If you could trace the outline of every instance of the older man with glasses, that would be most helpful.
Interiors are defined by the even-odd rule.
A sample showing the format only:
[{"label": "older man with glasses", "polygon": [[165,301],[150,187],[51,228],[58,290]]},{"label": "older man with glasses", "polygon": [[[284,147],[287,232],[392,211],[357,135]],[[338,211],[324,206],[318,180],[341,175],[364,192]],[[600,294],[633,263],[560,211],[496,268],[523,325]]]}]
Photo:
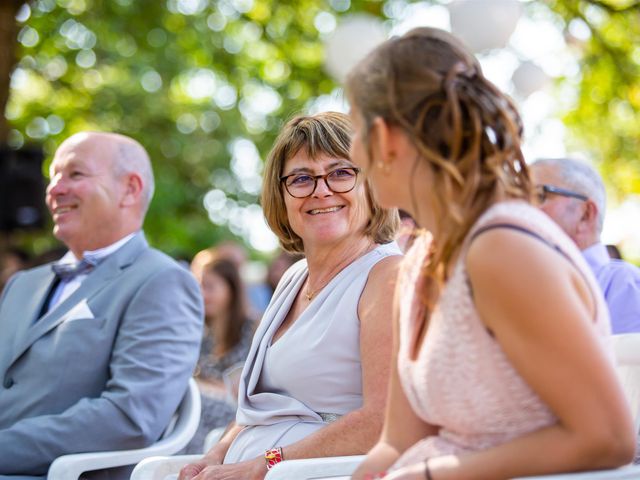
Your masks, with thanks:
[{"label": "older man with glasses", "polygon": [[640,332],[640,269],[633,265],[623,261],[609,258],[606,248],[600,241],[606,205],[606,196],[602,179],[595,170],[583,162],[572,159],[540,159],[530,166],[536,189],[539,207],[555,221],[579,247],[602,289],[609,307],[613,334]]}]

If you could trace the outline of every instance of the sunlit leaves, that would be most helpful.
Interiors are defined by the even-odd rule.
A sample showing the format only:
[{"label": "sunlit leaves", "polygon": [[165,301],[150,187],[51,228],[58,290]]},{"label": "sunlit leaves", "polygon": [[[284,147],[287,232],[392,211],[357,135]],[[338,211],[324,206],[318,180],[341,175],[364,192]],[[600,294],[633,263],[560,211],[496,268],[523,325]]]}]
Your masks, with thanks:
[{"label": "sunlit leaves", "polygon": [[[592,155],[599,163],[604,177],[612,187],[611,193],[621,196],[631,193],[640,194],[640,72],[640,8],[624,12],[615,12],[619,8],[629,7],[630,2],[571,0],[548,2],[567,22],[571,34],[578,32],[581,63],[579,94],[575,108],[566,114],[564,119],[569,128],[574,148],[589,149]],[[580,22],[580,29],[576,28],[576,22]]]},{"label": "sunlit leaves", "polygon": [[[226,231],[212,224],[202,202],[206,192],[217,188],[224,192],[232,212],[243,212],[258,200],[261,165],[284,119],[303,108],[312,97],[330,93],[336,85],[322,72],[323,53],[317,20],[345,11],[351,2],[343,0],[302,0],[298,2],[280,2],[273,0],[165,0],[149,2],[126,0],[37,0],[20,10],[19,66],[13,76],[13,93],[7,112],[13,126],[12,145],[33,142],[43,143],[49,156],[64,137],[83,129],[117,131],[136,137],[151,152],[157,179],[157,192],[147,219],[146,229],[156,244],[169,251],[190,250],[207,246]],[[229,217],[221,225],[231,228]],[[245,228],[234,224],[237,232]]]}]

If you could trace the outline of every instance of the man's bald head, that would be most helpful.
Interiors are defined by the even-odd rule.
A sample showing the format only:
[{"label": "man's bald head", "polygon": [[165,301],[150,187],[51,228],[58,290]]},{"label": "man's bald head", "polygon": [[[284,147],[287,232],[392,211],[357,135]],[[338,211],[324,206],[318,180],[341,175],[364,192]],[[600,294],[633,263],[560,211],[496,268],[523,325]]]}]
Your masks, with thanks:
[{"label": "man's bald head", "polygon": [[79,259],[84,252],[105,247],[128,235],[141,229],[154,189],[153,175],[148,155],[139,143],[126,136],[110,133],[85,132],[74,135],[63,142],[55,153],[50,169],[51,176],[46,199],[54,221],[54,234],[70,248]]},{"label": "man's bald head", "polygon": [[152,199],[155,188],[154,176],[149,156],[143,146],[135,140],[122,134],[107,132],[80,132],[69,137],[60,145],[59,150],[84,143],[89,143],[94,145],[104,153],[106,158],[111,160],[114,173],[118,176],[134,173],[139,175],[142,180],[142,215],[146,213]]}]

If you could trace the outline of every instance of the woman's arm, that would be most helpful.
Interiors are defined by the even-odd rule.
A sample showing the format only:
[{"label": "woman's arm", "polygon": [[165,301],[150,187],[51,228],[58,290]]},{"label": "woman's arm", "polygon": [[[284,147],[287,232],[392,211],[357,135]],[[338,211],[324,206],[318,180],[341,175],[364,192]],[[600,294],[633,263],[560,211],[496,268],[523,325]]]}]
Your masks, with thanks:
[{"label": "woman's arm", "polygon": [[368,474],[376,474],[384,471],[392,465],[403,452],[415,443],[425,437],[437,433],[437,428],[427,424],[415,414],[405,394],[398,374],[397,365],[399,346],[399,318],[398,305],[399,291],[392,286],[389,286],[387,292],[395,291],[395,298],[393,308],[393,350],[391,366],[391,376],[382,434],[378,442],[368,453],[366,458],[353,475],[353,480],[362,480]]},{"label": "woman's arm", "polygon": [[371,448],[380,434],[383,423],[391,361],[392,306],[393,302],[391,293],[395,285],[398,267],[401,260],[401,256],[390,256],[380,261],[372,268],[358,305],[358,313],[360,321],[360,351],[362,368],[363,402],[362,407],[345,415],[338,420],[310,435],[304,439],[283,449],[283,455],[285,459],[364,454]]},{"label": "woman's arm", "polygon": [[[470,247],[466,261],[476,305],[483,321],[492,332],[515,369],[558,418],[557,423],[493,448],[471,454],[433,458],[428,463],[433,480],[466,479],[506,479],[519,476],[617,467],[632,460],[635,444],[631,417],[613,368],[603,349],[592,325],[596,307],[585,279],[568,261],[537,239],[508,230],[493,230],[478,237]],[[417,465],[388,477],[392,479],[424,478],[424,465]]]}]

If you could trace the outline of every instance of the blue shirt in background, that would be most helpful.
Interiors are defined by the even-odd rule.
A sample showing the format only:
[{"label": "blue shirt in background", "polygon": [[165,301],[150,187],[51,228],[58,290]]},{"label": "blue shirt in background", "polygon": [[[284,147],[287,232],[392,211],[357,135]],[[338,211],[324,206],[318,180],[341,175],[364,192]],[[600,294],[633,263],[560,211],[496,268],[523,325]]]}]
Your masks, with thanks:
[{"label": "blue shirt in background", "polygon": [[610,258],[604,245],[599,242],[582,251],[583,255],[594,274],[603,292],[609,309],[613,334],[632,333],[640,333],[640,268],[622,260]]}]

